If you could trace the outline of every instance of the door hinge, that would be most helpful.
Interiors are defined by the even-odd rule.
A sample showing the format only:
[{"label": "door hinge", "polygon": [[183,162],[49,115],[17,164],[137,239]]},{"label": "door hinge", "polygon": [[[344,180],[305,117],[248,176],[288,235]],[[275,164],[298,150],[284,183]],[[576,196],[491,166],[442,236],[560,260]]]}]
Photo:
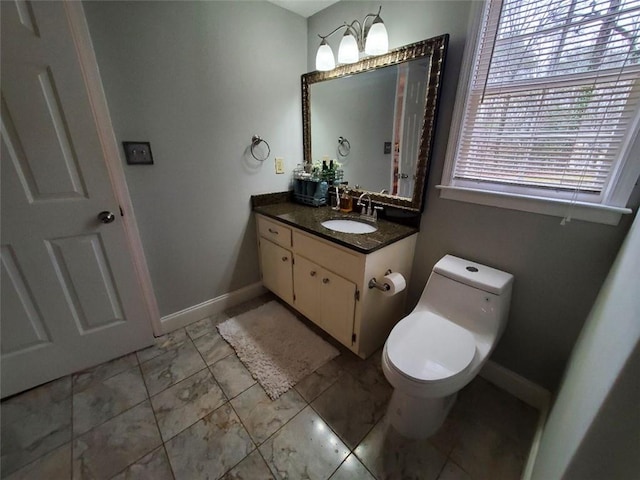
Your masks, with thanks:
[{"label": "door hinge", "polygon": [[295,303],[296,300],[296,296],[297,295],[293,294],[293,299]]},{"label": "door hinge", "polygon": [[359,301],[360,299],[360,292],[357,288],[354,295],[355,301]]},{"label": "door hinge", "polygon": [[294,258],[292,254],[292,265],[295,265],[295,256]]},{"label": "door hinge", "polygon": [[352,343],[353,345],[356,341],[356,335],[354,332],[352,335]]},{"label": "door hinge", "polygon": [[121,206],[119,206],[120,214],[122,218],[124,215],[124,214],[123,210]]}]

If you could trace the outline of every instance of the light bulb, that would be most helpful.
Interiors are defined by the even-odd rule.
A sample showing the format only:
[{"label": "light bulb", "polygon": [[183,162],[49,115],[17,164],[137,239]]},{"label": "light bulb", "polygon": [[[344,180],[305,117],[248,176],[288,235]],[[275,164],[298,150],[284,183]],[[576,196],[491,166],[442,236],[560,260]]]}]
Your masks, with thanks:
[{"label": "light bulb", "polygon": [[387,53],[389,49],[388,42],[388,35],[382,20],[378,15],[374,20],[367,35],[365,45],[365,53],[369,55],[378,55]]},{"label": "light bulb", "polygon": [[325,39],[323,39],[318,49],[316,56],[316,69],[320,71],[327,71],[331,70],[335,68],[335,60],[332,49],[327,43]]},{"label": "light bulb", "polygon": [[349,64],[357,62],[359,59],[359,51],[356,39],[348,30],[343,37],[339,46],[338,59],[338,63],[347,63]]}]

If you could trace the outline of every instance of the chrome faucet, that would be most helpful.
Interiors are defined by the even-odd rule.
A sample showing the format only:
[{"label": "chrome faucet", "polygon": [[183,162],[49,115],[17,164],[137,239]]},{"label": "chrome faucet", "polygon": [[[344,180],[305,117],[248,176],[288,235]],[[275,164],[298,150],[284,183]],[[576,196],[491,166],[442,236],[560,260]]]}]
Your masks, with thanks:
[{"label": "chrome faucet", "polygon": [[[357,205],[362,207],[360,217],[365,220],[376,222],[377,220],[378,212],[383,210],[383,206],[372,206],[372,201],[370,195],[365,192],[360,195],[358,200]],[[368,207],[366,208],[362,200],[366,196],[368,199]]]},{"label": "chrome faucet", "polygon": [[[358,200],[357,205],[362,207],[361,214],[361,216],[371,216],[372,212],[371,198],[369,194],[365,192],[363,192],[360,196]],[[365,209],[365,205],[362,201],[363,197],[365,197],[365,195],[368,199],[368,208]]]},{"label": "chrome faucet", "polygon": [[[365,192],[360,195],[358,200],[357,205],[362,207],[360,217],[365,220],[376,222],[377,220],[377,216],[378,210],[382,210],[382,207],[376,206],[372,206],[372,201],[370,195]],[[366,208],[362,200],[366,196],[368,199],[368,207]]]}]

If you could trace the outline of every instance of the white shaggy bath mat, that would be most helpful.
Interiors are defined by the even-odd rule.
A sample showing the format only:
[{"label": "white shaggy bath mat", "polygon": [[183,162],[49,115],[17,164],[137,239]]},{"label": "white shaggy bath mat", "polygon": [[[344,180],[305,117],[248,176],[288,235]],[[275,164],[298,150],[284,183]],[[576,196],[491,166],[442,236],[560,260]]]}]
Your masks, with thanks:
[{"label": "white shaggy bath mat", "polygon": [[257,308],[225,321],[217,326],[219,333],[235,350],[239,358],[273,401],[288,390],[300,380],[339,354],[338,350],[326,342],[303,324],[287,309],[274,300]]}]

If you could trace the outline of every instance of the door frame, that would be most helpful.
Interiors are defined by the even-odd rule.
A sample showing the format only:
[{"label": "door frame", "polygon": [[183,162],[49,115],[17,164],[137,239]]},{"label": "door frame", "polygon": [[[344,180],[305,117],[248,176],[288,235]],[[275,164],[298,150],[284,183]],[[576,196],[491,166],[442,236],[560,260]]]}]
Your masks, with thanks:
[{"label": "door frame", "polygon": [[103,154],[114,194],[123,212],[123,222],[127,245],[133,260],[138,283],[141,287],[148,318],[142,320],[150,322],[155,336],[163,335],[159,311],[135,215],[128,188],[118,145],[113,128],[106,98],[100,75],[97,61],[83,7],[81,1],[64,0],[63,3],[81,69]]}]

